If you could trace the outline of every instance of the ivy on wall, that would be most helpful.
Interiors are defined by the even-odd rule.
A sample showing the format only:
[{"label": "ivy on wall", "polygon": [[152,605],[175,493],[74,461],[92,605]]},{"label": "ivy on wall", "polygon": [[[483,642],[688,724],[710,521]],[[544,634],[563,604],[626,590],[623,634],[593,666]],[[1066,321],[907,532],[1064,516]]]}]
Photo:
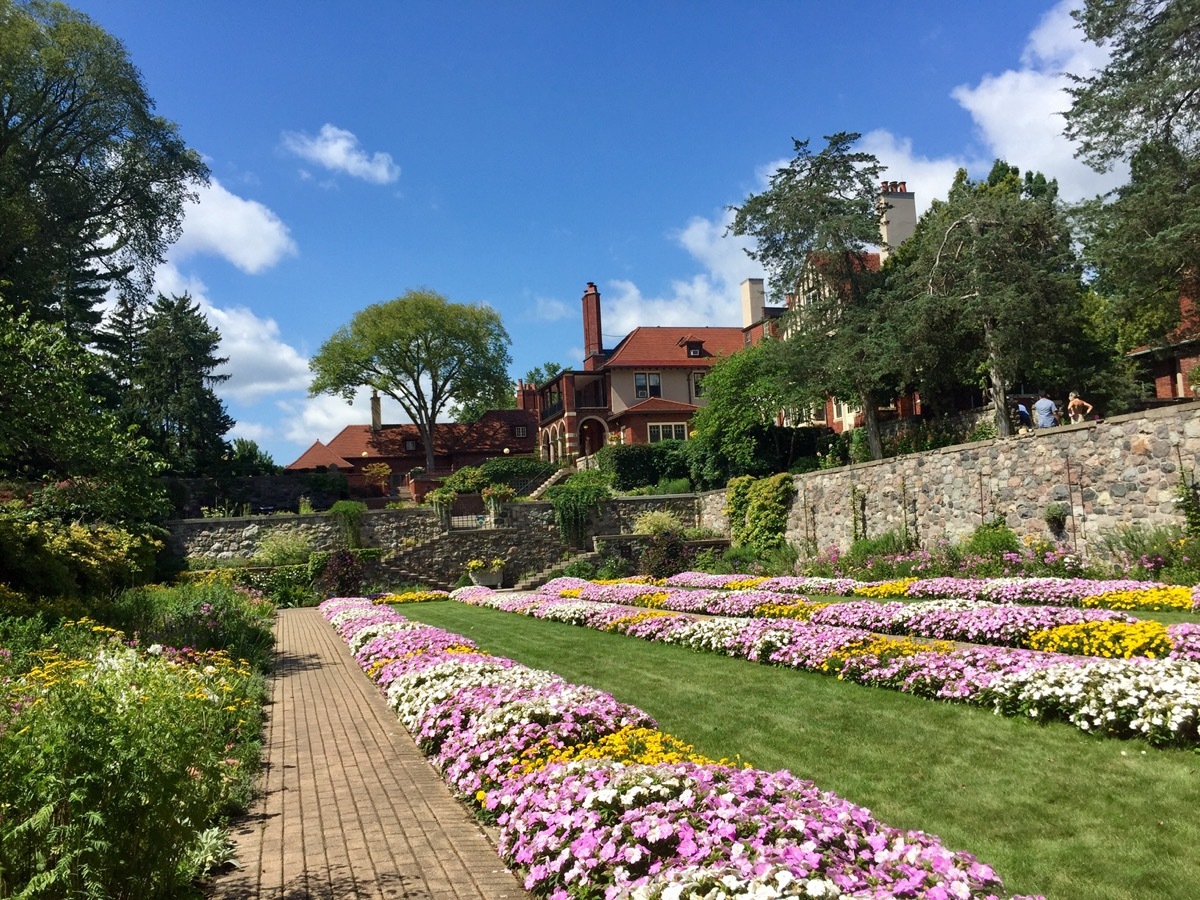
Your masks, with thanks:
[{"label": "ivy on wall", "polygon": [[733,544],[750,546],[761,555],[785,545],[788,512],[795,489],[793,478],[788,472],[775,475],[758,479],[748,476],[731,479],[727,486],[727,501],[725,513],[729,519]]}]

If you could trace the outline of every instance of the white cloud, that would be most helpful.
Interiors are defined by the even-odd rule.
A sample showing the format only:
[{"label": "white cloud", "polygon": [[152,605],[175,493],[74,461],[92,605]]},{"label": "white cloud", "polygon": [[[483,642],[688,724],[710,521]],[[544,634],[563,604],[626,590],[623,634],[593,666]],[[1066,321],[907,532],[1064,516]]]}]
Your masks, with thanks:
[{"label": "white cloud", "polygon": [[1123,168],[1100,174],[1074,158],[1075,146],[1062,135],[1065,123],[1061,113],[1070,106],[1070,96],[1064,92],[1069,81],[1065,71],[1084,76],[1105,62],[1106,52],[1086,42],[1069,15],[1073,2],[1065,0],[1048,12],[1028,39],[1019,69],[986,76],[974,87],[963,85],[954,89],[952,95],[971,115],[992,156],[1002,158],[1024,170],[1038,170],[1058,180],[1063,198],[1074,201],[1108,191],[1125,181],[1127,170]]},{"label": "white cloud", "polygon": [[339,171],[375,184],[387,184],[396,181],[400,174],[400,168],[394,162],[390,154],[380,151],[370,155],[361,146],[357,137],[351,132],[328,123],[322,126],[317,136],[311,136],[301,132],[285,132],[282,137],[284,148],[300,158],[333,171]]},{"label": "white cloud", "polygon": [[561,300],[543,296],[538,296],[533,299],[531,318],[540,321],[558,321],[571,316],[574,310]]},{"label": "white cloud", "polygon": [[283,258],[297,253],[297,248],[286,226],[277,215],[261,203],[236,196],[223,187],[215,178],[209,184],[198,188],[199,202],[187,204],[181,239],[171,247],[170,258],[178,262],[197,254],[211,254],[223,258],[247,274],[256,274],[274,265]]},{"label": "white cloud", "polygon": [[934,198],[946,198],[958,168],[965,168],[972,172],[980,167],[980,162],[954,157],[934,159],[914,154],[911,139],[897,137],[886,130],[875,130],[864,135],[857,149],[873,154],[884,167],[887,180],[905,181],[909,190],[914,193],[918,217],[927,209]]},{"label": "white cloud", "polygon": [[[371,422],[370,403],[370,394],[368,390],[359,390],[350,405],[338,396],[324,395],[308,398],[281,400],[276,404],[285,422],[284,437],[305,449],[317,440],[327,443],[348,425],[365,424]],[[383,398],[383,420],[389,423],[401,422],[399,408],[387,398]]]}]

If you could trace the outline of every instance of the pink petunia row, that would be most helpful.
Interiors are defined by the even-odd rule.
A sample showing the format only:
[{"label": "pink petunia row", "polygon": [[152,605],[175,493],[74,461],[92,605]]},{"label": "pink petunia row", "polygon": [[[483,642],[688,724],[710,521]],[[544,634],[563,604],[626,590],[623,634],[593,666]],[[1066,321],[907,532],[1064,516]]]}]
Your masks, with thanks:
[{"label": "pink petunia row", "polygon": [[[322,611],[388,697],[398,716],[456,791],[497,827],[500,856],[525,874],[525,889],[553,900],[718,896],[705,888],[719,882],[727,896],[862,898],[996,898],[1003,887],[993,870],[966,853],[947,850],[934,835],[892,828],[876,820],[869,811],[788,773],[697,763],[623,764],[607,758],[554,762],[547,759],[561,748],[586,745],[630,727],[655,728],[647,714],[595,689],[484,654],[468,639],[406,620],[393,610],[390,621],[354,598],[336,598],[322,604]],[[472,588],[458,596],[482,601],[487,595]]]}]

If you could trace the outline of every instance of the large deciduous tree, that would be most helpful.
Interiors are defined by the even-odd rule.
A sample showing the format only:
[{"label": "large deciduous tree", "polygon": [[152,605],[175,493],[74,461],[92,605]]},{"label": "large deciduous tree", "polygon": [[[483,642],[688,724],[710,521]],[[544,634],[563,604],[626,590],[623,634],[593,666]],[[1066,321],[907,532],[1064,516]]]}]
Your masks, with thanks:
[{"label": "large deciduous tree", "polygon": [[325,393],[341,396],[350,402],[359,388],[368,387],[395,399],[418,428],[424,442],[427,469],[434,470],[433,430],[438,418],[453,402],[462,406],[509,391],[510,340],[497,312],[483,304],[454,304],[436,292],[418,288],[388,302],[375,304],[356,313],[349,324],[333,334],[309,362],[314,377],[309,390],[310,397]]},{"label": "large deciduous tree", "polygon": [[[794,319],[793,329],[808,332],[802,339],[814,348],[839,329],[838,321],[845,318],[865,323],[868,296],[875,286],[875,272],[867,262],[870,251],[880,242],[880,219],[886,211],[879,202],[878,178],[883,168],[873,155],[852,149],[860,136],[854,133],[839,133],[826,138],[827,146],[818,153],[811,152],[808,141],[794,140],[795,159],[772,175],[767,190],[750,196],[735,212],[731,233],[753,237],[756,247],[747,253],[763,265],[775,295],[796,295],[798,304],[810,308]],[[838,378],[842,390],[850,389],[861,403],[873,458],[882,457],[882,442],[876,411],[878,400],[891,386],[868,377],[856,377],[852,386]],[[852,332],[847,321],[840,349],[848,346]],[[870,367],[860,366],[856,374],[866,376]]]},{"label": "large deciduous tree", "polygon": [[110,287],[119,285],[132,296],[145,297],[152,271],[179,232],[184,202],[209,175],[198,154],[186,148],[174,124],[152,113],[154,105],[121,43],[81,14],[57,2],[0,0],[0,287],[15,310],[42,321],[60,322],[79,342],[87,342],[101,317],[95,305]]},{"label": "large deciduous tree", "polygon": [[895,254],[892,284],[905,306],[911,328],[908,344],[928,354],[920,368],[943,375],[949,370],[961,381],[982,380],[995,407],[995,424],[1000,435],[1013,433],[1007,411],[1007,389],[1014,380],[1065,371],[1071,354],[1082,339],[1079,271],[1065,214],[1057,201],[1057,185],[1029,172],[1023,182],[1016,168],[998,160],[986,180],[974,182],[960,169],[946,201],[935,202],[919,222],[915,234]]}]

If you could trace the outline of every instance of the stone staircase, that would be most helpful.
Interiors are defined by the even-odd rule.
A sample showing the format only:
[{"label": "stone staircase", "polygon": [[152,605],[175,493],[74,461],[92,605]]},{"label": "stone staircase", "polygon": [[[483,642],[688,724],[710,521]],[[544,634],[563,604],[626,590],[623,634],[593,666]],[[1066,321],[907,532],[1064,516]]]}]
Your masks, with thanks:
[{"label": "stone staircase", "polygon": [[523,578],[514,584],[512,590],[521,591],[534,590],[554,578],[559,576],[568,565],[580,560],[589,561],[595,563],[599,561],[601,557],[600,553],[593,551],[585,551],[570,556],[557,562],[553,565]]},{"label": "stone staircase", "polygon": [[562,481],[577,471],[574,467],[564,467],[555,472],[535,490],[528,495],[531,500],[540,500],[549,488]]}]

